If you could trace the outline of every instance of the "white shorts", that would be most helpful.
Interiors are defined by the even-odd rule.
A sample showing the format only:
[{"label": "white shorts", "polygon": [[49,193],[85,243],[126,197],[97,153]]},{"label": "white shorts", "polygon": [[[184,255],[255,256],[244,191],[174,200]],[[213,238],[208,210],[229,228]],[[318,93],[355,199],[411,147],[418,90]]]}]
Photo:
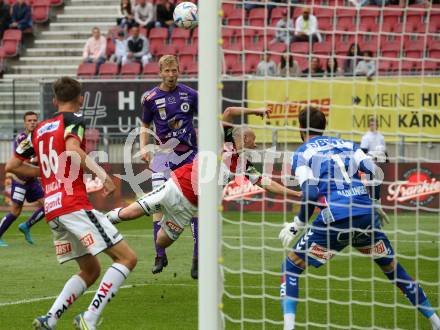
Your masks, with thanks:
[{"label": "white shorts", "polygon": [[83,210],[79,210],[56,218],[48,223],[52,231],[57,258],[60,264],[70,260],[80,257],[87,254],[96,255],[105,250],[111,247],[123,239],[122,235],[118,231],[114,225],[112,225],[105,215],[98,211],[94,210],[89,211]]},{"label": "white shorts", "polygon": [[183,231],[185,226],[189,225],[193,216],[197,211],[197,207],[190,203],[171,178],[161,186],[137,200],[139,204],[148,216],[157,212],[162,212],[164,215],[161,222],[161,227],[172,240],[177,240],[179,236]]},{"label": "white shorts", "polygon": [[154,172],[156,173],[152,173],[152,190],[154,190],[156,189],[165,183],[169,177],[169,176],[167,177],[166,173],[162,172]]}]

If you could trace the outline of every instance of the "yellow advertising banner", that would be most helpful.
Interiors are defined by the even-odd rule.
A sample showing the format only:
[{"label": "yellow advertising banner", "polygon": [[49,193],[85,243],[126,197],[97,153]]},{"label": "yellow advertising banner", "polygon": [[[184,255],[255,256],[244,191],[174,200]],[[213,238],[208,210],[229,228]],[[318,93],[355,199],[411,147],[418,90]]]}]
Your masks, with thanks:
[{"label": "yellow advertising banner", "polygon": [[255,130],[257,134],[257,142],[271,142],[275,133],[279,143],[288,142],[300,142],[297,119],[299,111],[308,103],[316,104],[327,116],[327,134],[360,141],[361,137],[368,129],[368,119],[375,116],[378,121],[378,128],[387,141],[421,141],[440,141],[440,77],[386,77],[371,81],[360,78],[317,79],[257,80],[247,82],[247,94],[248,106],[252,108],[266,106],[272,109],[272,117],[264,122],[258,117],[250,115],[248,123],[252,125],[265,126]]}]

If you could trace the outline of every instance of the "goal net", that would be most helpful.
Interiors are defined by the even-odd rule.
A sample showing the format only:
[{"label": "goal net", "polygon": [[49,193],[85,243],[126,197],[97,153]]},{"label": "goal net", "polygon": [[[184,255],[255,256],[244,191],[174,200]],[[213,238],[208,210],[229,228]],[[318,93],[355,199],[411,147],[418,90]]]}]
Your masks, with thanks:
[{"label": "goal net", "polygon": [[[396,257],[409,273],[424,289],[434,309],[439,310],[440,284],[440,211],[439,207],[440,147],[440,6],[432,2],[355,0],[277,1],[225,1],[221,5],[221,77],[223,81],[221,100],[223,110],[229,106],[271,109],[270,118],[261,118],[252,114],[235,117],[234,126],[246,125],[255,131],[257,147],[255,165],[265,174],[294,189],[300,189],[290,171],[292,154],[302,142],[298,126],[298,113],[306,104],[314,104],[324,112],[327,120],[326,135],[352,140],[359,144],[373,118],[386,143],[386,150],[386,162],[379,164],[384,173],[381,195],[382,206],[392,220],[383,229],[392,243]],[[300,206],[300,200],[255,189],[251,184],[240,187],[229,186],[224,191],[221,218],[220,264],[222,285],[220,311],[224,329],[281,329],[283,322],[280,293],[281,266],[288,252],[282,248],[278,235],[283,223],[292,221]],[[373,259],[348,246],[320,268],[310,267],[299,276],[300,283],[296,320],[296,329],[430,329],[430,324],[378,268]]]}]

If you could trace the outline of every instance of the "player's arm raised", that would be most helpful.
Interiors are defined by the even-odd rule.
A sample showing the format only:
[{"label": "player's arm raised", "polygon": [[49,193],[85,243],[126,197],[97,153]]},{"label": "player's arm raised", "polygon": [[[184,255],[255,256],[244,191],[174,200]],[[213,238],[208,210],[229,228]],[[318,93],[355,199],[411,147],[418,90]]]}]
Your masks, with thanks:
[{"label": "player's arm raised", "polygon": [[266,176],[263,176],[259,185],[263,188],[274,193],[280,194],[292,197],[302,197],[303,194],[301,192],[290,189]]},{"label": "player's arm raised", "polygon": [[72,137],[66,139],[66,152],[71,155],[76,155],[72,157],[72,162],[79,161],[81,168],[85,169],[86,168],[95,174],[101,179],[104,184],[104,195],[108,195],[112,193],[116,189],[114,184],[112,180],[105,170],[101,167],[90,157],[89,157],[81,147],[79,139]]},{"label": "player's arm raised", "polygon": [[264,107],[260,108],[252,108],[254,109],[243,107],[230,107],[226,108],[223,114],[223,122],[232,123],[234,118],[239,116],[250,115],[254,115],[261,116],[262,118],[266,117],[269,118],[272,110],[269,108]]}]

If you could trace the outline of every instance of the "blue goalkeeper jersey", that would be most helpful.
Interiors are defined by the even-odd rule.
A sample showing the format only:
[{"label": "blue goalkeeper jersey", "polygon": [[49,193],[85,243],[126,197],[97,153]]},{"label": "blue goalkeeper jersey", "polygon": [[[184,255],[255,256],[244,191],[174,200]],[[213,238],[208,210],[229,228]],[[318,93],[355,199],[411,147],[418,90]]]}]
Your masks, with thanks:
[{"label": "blue goalkeeper jersey", "polygon": [[316,184],[319,191],[319,203],[321,211],[314,223],[320,222],[329,223],[355,216],[368,214],[372,214],[372,202],[369,196],[367,189],[361,181],[358,171],[359,166],[362,161],[367,158],[364,152],[354,142],[333,137],[325,136],[320,136],[309,139],[306,143],[302,144],[294,154],[292,160],[292,172],[299,182],[300,186],[307,181],[311,184]]}]

